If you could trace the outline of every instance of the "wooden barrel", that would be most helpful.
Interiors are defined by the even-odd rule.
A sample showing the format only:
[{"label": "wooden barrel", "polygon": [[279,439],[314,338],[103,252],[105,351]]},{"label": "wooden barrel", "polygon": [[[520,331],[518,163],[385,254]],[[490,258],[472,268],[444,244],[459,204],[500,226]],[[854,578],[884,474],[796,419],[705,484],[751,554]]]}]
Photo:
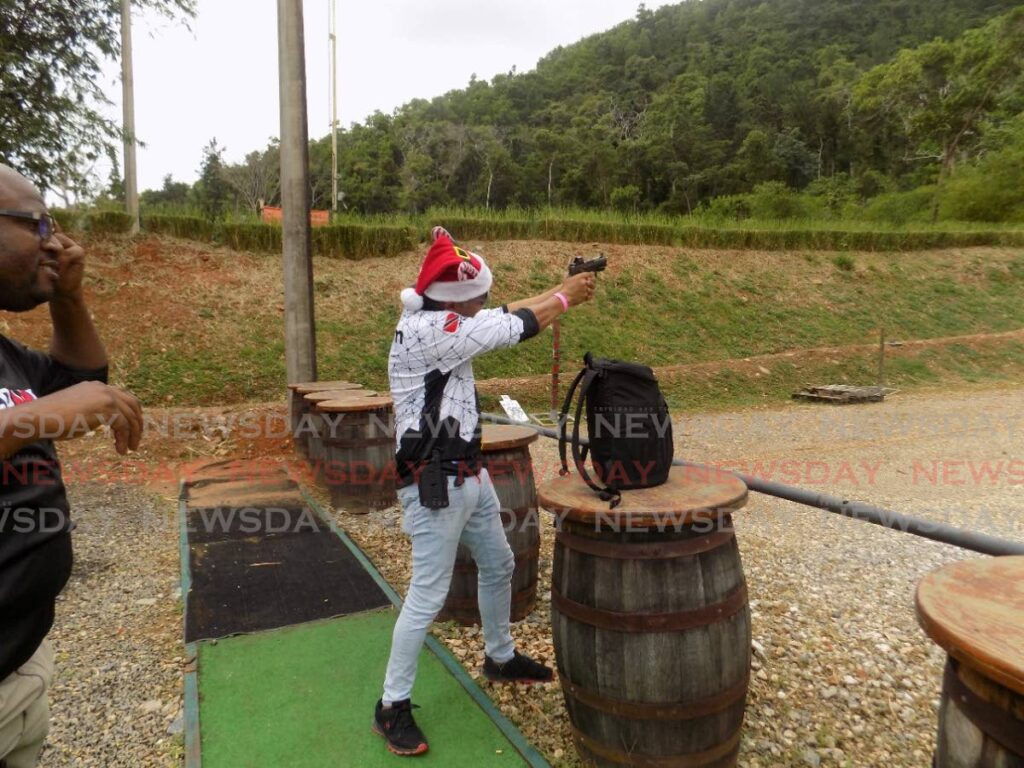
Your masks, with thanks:
[{"label": "wooden barrel", "polygon": [[307,431],[309,407],[304,400],[304,395],[316,391],[358,389],[362,386],[353,382],[335,380],[323,382],[305,382],[288,384],[289,396],[288,403],[290,424],[296,451],[303,455],[307,454],[308,450]]},{"label": "wooden barrel", "polygon": [[[529,445],[537,439],[537,432],[529,427],[488,425],[482,428],[482,460],[490,475],[500,504],[502,524],[515,559],[512,587],[511,621],[520,621],[535,608],[539,565],[539,525],[535,479]],[[480,625],[477,591],[478,569],[467,547],[459,544],[452,580],[447,599],[437,621],[453,620],[463,625]]]},{"label": "wooden barrel", "polygon": [[325,423],[323,412],[317,406],[322,402],[344,400],[354,398],[358,399],[371,396],[377,396],[377,392],[361,388],[335,389],[311,392],[302,396],[303,406],[305,413],[303,431],[305,439],[304,443],[306,447],[305,455],[315,466],[324,459],[324,450],[322,440],[324,434],[331,429],[332,422],[330,415]]},{"label": "wooden barrel", "polygon": [[390,396],[377,395],[330,400],[316,404],[319,412],[335,419],[331,429],[322,436],[323,458],[319,465],[318,475],[329,491],[333,505],[350,513],[363,514],[397,504],[395,461],[395,446],[393,402]]},{"label": "wooden barrel", "polygon": [[558,671],[576,747],[585,764],[613,768],[632,766],[723,768],[737,765],[751,658],[751,629],[747,590],[730,514],[745,503],[748,491],[742,481],[724,472],[674,467],[667,482],[659,487],[623,492],[621,504],[612,510],[575,474],[546,483],[539,491],[540,504],[555,515],[557,528],[552,579],[551,625]]},{"label": "wooden barrel", "polygon": [[1024,555],[957,562],[927,575],[918,586],[916,601],[918,619],[924,631],[948,653],[938,720],[938,734],[934,765],[938,768],[1024,768]]}]

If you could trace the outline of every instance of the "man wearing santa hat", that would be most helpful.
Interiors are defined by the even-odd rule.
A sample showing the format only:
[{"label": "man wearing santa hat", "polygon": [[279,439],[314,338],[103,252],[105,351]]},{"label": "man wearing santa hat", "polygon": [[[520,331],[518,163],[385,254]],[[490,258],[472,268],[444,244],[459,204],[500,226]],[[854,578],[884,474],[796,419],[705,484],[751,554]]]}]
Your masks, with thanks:
[{"label": "man wearing santa hat", "polygon": [[428,751],[427,740],[413,719],[411,697],[419,653],[430,625],[443,606],[448,591],[459,542],[468,546],[479,571],[478,593],[485,648],[484,676],[495,682],[542,683],[553,679],[552,669],[516,651],[510,631],[511,579],[515,562],[501,523],[500,505],[486,469],[481,467],[479,409],[472,367],[474,356],[514,345],[533,337],[567,310],[592,298],[596,279],[592,273],[576,274],[543,294],[494,309],[483,310],[493,278],[483,258],[456,245],[444,228],[434,227],[431,245],[422,263],[415,286],[402,291],[403,312],[397,325],[389,359],[389,375],[395,411],[397,446],[398,495],[404,510],[403,529],[412,539],[412,579],[394,631],[382,698],[376,704],[373,728],[386,739],[391,753],[414,756]]}]

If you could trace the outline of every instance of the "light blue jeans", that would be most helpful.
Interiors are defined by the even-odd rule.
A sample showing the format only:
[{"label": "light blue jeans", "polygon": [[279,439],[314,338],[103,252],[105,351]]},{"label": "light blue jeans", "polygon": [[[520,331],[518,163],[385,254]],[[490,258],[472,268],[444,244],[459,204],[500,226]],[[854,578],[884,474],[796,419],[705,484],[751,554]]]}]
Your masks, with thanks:
[{"label": "light blue jeans", "polygon": [[429,627],[443,606],[449,590],[458,544],[462,543],[468,547],[478,567],[478,600],[484,635],[485,653],[496,662],[503,663],[514,657],[514,644],[510,631],[511,580],[514,568],[514,557],[502,526],[499,501],[487,471],[483,469],[478,477],[465,477],[462,486],[455,487],[455,477],[449,477],[449,507],[433,511],[420,505],[416,483],[399,489],[398,494],[404,510],[403,530],[412,539],[412,579],[394,631],[382,698],[385,705],[410,698],[417,668],[418,657]]}]

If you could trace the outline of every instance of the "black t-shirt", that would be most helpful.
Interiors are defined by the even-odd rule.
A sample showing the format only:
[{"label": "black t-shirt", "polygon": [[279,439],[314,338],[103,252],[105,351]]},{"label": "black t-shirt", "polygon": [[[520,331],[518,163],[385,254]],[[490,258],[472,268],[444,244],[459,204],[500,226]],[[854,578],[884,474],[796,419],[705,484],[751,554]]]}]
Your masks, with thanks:
[{"label": "black t-shirt", "polygon": [[[51,440],[42,440],[26,446],[0,463],[0,680],[4,679],[31,657],[51,628],[54,617],[55,599],[68,580],[72,563],[69,508],[56,451]],[[80,382],[90,380],[106,381],[107,369],[84,371],[68,368],[42,353],[0,336],[0,408],[13,408]]]}]

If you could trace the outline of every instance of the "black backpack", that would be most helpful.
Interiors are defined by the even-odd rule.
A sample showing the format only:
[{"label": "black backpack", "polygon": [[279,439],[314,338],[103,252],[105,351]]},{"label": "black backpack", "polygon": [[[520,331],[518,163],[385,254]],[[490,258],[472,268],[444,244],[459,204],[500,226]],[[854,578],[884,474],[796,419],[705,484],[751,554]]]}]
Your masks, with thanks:
[{"label": "black backpack", "polygon": [[[621,491],[660,485],[667,480],[674,453],[670,413],[652,369],[646,366],[617,360],[593,358],[589,352],[584,355],[585,366],[570,386],[561,411],[559,433],[560,475],[569,473],[566,457],[566,445],[571,442],[574,463],[583,480],[614,508],[621,500]],[[590,457],[600,486],[591,478],[584,466],[589,447],[580,445],[580,419],[585,405]],[[567,416],[578,386],[579,392],[571,440],[567,437]]]}]

